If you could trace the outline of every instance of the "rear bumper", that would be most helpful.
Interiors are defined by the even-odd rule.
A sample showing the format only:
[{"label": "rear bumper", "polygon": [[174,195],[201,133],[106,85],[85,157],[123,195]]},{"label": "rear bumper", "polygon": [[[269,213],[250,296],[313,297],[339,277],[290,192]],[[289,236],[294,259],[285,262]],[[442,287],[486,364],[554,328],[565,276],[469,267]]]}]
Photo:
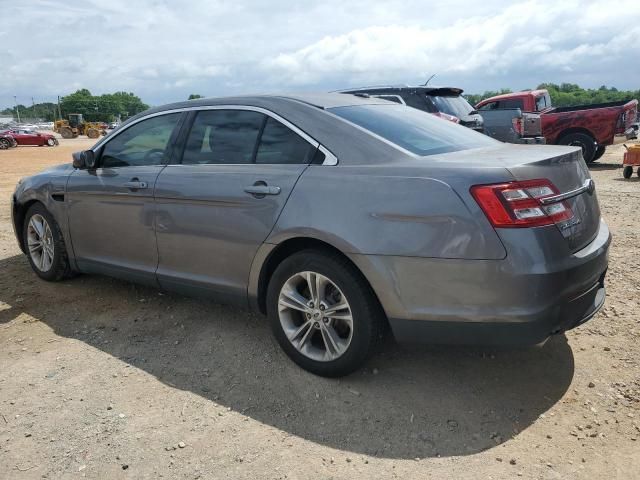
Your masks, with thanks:
[{"label": "rear bumper", "polygon": [[[543,342],[551,335],[569,330],[592,318],[604,304],[605,294],[604,280],[606,273],[611,236],[605,223],[601,222],[597,237],[583,249],[574,253],[561,252],[562,243],[553,246],[525,245],[503,260],[460,260],[381,256],[353,256],[354,261],[370,281],[387,314],[393,334],[399,342],[461,344],[506,345],[533,345]],[[553,233],[540,230],[539,235]]]},{"label": "rear bumper", "polygon": [[546,140],[544,136],[540,136],[536,137],[520,137],[519,140],[515,143],[526,144],[546,144]]}]

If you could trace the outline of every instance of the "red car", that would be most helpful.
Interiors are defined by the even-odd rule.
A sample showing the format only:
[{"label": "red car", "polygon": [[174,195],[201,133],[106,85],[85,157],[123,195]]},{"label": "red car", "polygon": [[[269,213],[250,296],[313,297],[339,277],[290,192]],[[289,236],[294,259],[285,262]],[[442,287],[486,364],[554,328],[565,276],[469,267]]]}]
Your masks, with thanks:
[{"label": "red car", "polygon": [[31,145],[34,146],[51,146],[49,147],[57,146],[59,143],[55,136],[50,134],[36,132],[31,130],[23,129],[12,129],[1,133],[7,134],[13,137],[19,146]]},{"label": "red car", "polygon": [[15,147],[17,146],[17,143],[14,138],[10,135],[0,132],[0,150],[3,150]]}]

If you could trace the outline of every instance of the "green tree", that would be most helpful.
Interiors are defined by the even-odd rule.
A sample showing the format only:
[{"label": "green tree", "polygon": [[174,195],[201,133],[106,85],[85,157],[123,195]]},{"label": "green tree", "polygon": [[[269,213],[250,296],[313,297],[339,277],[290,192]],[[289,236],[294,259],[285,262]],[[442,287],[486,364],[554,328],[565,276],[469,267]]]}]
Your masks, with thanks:
[{"label": "green tree", "polygon": [[132,93],[128,92],[119,92],[97,96],[92,95],[90,91],[86,89],[82,89],[61,98],[61,109],[63,118],[65,118],[71,113],[81,113],[86,121],[111,121],[118,117],[123,119],[141,112],[149,108],[139,97]]},{"label": "green tree", "polygon": [[190,94],[188,98],[188,100],[192,100],[201,98],[205,98],[202,95],[198,94]]}]

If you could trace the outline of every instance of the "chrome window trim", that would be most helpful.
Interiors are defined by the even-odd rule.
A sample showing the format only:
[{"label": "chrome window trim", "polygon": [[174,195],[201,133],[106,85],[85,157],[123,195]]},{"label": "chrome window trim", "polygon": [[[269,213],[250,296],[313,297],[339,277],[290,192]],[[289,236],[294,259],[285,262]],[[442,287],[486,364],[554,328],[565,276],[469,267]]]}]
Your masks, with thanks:
[{"label": "chrome window trim", "polygon": [[338,164],[338,158],[319,142],[292,123],[281,116],[271,111],[261,107],[242,105],[225,104],[221,105],[199,106],[178,108],[152,113],[139,118],[111,134],[104,137],[90,149],[95,152],[104,145],[132,126],[142,121],[159,116],[177,113],[196,111],[221,110],[231,110],[254,111],[266,115],[283,124],[300,136],[312,146],[319,149],[324,153],[326,158],[322,165],[334,166]]},{"label": "chrome window trim", "polygon": [[589,178],[584,181],[582,186],[570,191],[539,199],[540,203],[543,205],[547,205],[569,199],[579,195],[585,192],[590,192],[592,193],[595,189],[595,184],[593,180]]}]

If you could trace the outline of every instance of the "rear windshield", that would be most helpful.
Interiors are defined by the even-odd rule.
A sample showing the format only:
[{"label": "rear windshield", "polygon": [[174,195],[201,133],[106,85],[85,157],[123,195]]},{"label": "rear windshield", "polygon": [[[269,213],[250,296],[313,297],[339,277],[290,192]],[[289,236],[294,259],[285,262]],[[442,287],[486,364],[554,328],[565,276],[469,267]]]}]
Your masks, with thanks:
[{"label": "rear windshield", "polygon": [[490,146],[494,145],[498,142],[485,135],[475,132],[470,129],[413,108],[401,105],[358,105],[354,106],[336,107],[327,110],[415,154],[423,156]]},{"label": "rear windshield", "polygon": [[436,106],[438,111],[461,118],[468,116],[474,109],[468,102],[466,99],[460,96],[438,96],[428,95],[427,98],[431,99]]}]

